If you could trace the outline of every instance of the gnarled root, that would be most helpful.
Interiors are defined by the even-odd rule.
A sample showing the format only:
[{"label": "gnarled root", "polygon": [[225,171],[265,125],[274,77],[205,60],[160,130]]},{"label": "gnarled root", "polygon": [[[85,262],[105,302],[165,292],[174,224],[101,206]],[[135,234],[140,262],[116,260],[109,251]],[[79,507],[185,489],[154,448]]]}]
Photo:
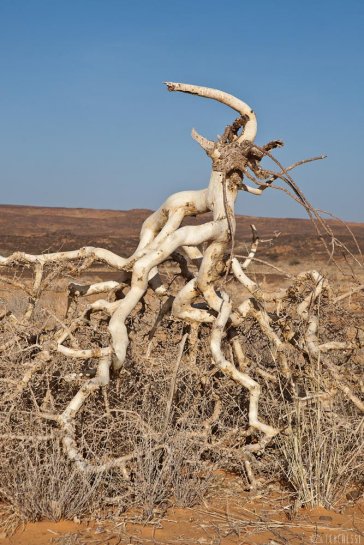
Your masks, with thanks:
[{"label": "gnarled root", "polygon": [[[259,416],[267,403],[267,392],[284,404],[288,399],[309,400],[312,392],[301,396],[296,378],[302,378],[301,360],[322,362],[331,380],[326,379],[329,392],[340,390],[354,405],[353,409],[364,410],[364,405],[349,383],[342,379],[341,369],[325,355],[358,348],[354,339],[320,341],[318,306],[327,286],[326,280],[317,272],[301,273],[289,289],[267,293],[245,272],[255,258],[259,240],[253,225],[251,250],[242,265],[234,256],[235,219],[234,206],[238,188],[259,196],[276,178],[288,181],[311,214],[312,210],[287,173],[290,168],[274,173],[261,169],[258,162],[281,142],[275,141],[262,148],[253,144],[256,132],[256,117],[250,107],[242,101],[222,91],[186,84],[168,83],[168,90],[189,93],[219,101],[235,109],[240,115],[217,142],[212,142],[194,132],[194,137],[211,158],[213,167],[208,188],[200,190],[180,192],[171,196],[143,223],[138,246],[132,255],[125,258],[102,248],[85,247],[78,250],[37,255],[17,252],[8,257],[0,257],[0,267],[8,270],[17,266],[33,268],[33,282],[5,278],[8,284],[26,294],[26,307],[21,317],[6,311],[1,316],[0,323],[4,336],[0,350],[5,357],[17,358],[20,376],[0,377],[0,384],[10,385],[13,394],[6,396],[8,420],[16,409],[16,401],[29,392],[28,404],[35,408],[36,419],[58,423],[66,456],[84,473],[99,473],[118,467],[125,479],[129,479],[128,464],[140,455],[132,448],[126,448],[106,459],[99,455],[98,463],[91,463],[78,443],[77,425],[91,400],[96,403],[97,393],[102,393],[107,422],[119,409],[115,407],[115,396],[120,403],[119,386],[110,395],[110,375],[114,370],[119,385],[131,370],[127,358],[133,319],[142,323],[149,296],[148,287],[158,294],[159,313],[156,320],[149,315],[149,327],[144,336],[151,342],[162,319],[171,329],[180,320],[189,325],[189,364],[183,368],[193,394],[208,391],[211,397],[200,422],[186,431],[186,435],[198,443],[201,451],[223,449],[240,452],[251,484],[257,483],[249,465],[254,453],[260,452],[282,429],[279,419],[274,426],[264,423]],[[96,260],[118,272],[118,279],[84,285],[73,282],[68,286],[68,306],[63,316],[45,312],[39,303],[41,294],[63,270],[76,275],[89,268]],[[167,452],[167,427],[174,425],[172,409],[187,337],[184,333],[172,374],[164,421],[157,432],[137,414],[152,441],[150,452]],[[249,391],[248,430],[226,422],[219,428],[224,410],[223,388],[232,387]],[[162,263],[173,260],[178,263],[181,271],[177,288],[162,277]],[[64,381],[72,383],[72,388],[58,405],[51,398],[60,375]],[[246,298],[235,305],[226,293],[230,273]],[[222,344],[227,323],[236,330],[228,349],[234,352],[229,361],[224,355]],[[182,225],[184,218],[211,211],[213,219],[200,225]],[[207,352],[199,353],[203,341],[210,346],[215,367],[235,383],[237,387],[209,366]],[[150,366],[149,349],[144,349],[141,336],[138,359]],[[252,328],[261,345],[256,349],[243,330]],[[36,320],[37,310],[44,321],[35,333],[27,331]],[[188,422],[189,408],[187,399],[184,416],[177,418],[178,425]],[[67,375],[58,368],[48,375],[43,368],[68,366]],[[187,398],[188,387],[184,385],[178,392],[179,399]],[[262,436],[258,441],[249,443],[247,438],[257,431]],[[260,188],[249,188],[242,180],[246,176]],[[149,367],[144,367],[140,374],[145,384]],[[11,430],[6,436],[19,437],[25,435]],[[43,430],[36,437],[49,437]],[[106,294],[96,301],[94,295]],[[42,376],[36,389],[38,374]]]},{"label": "gnarled root", "polygon": [[249,407],[249,425],[254,428],[263,433],[264,437],[257,443],[245,446],[245,449],[252,452],[256,452],[264,449],[274,436],[278,434],[279,430],[258,420],[258,408],[259,398],[261,391],[259,384],[247,374],[239,370],[230,362],[224,357],[221,346],[224,330],[232,310],[232,306],[226,293],[222,293],[222,301],[221,309],[212,329],[211,338],[211,349],[214,361],[221,371],[239,384],[248,389],[250,394]]}]

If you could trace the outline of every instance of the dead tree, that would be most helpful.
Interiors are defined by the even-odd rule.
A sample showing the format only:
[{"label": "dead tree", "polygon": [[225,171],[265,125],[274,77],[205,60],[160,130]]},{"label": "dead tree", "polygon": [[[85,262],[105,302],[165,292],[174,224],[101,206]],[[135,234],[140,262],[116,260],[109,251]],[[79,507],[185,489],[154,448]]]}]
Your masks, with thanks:
[{"label": "dead tree", "polygon": [[[295,381],[290,354],[295,349],[310,358],[324,358],[328,351],[354,349],[358,342],[320,342],[318,334],[317,304],[324,291],[328,292],[327,281],[317,272],[302,273],[288,290],[266,293],[244,272],[254,257],[258,243],[254,230],[251,251],[243,264],[234,255],[235,217],[234,206],[239,190],[259,195],[277,179],[288,181],[296,199],[304,199],[287,174],[290,168],[275,172],[261,168],[261,160],[267,156],[272,158],[271,150],[283,144],[278,140],[261,147],[254,143],[257,130],[256,116],[252,109],[241,100],[219,90],[179,83],[167,83],[168,91],[188,93],[218,101],[232,108],[239,115],[216,142],[210,141],[193,130],[192,135],[212,160],[212,171],[208,187],[197,191],[184,191],[172,195],[143,224],[137,249],[130,257],[122,257],[102,248],[86,247],[73,251],[36,255],[16,252],[8,257],[0,257],[0,268],[21,266],[33,267],[35,275],[32,287],[19,286],[28,292],[28,306],[22,318],[11,317],[23,325],[31,322],[36,302],[45,283],[51,283],[50,266],[86,270],[95,260],[104,263],[120,273],[120,281],[108,281],[87,285],[69,284],[69,303],[67,313],[55,330],[43,336],[31,366],[16,387],[18,393],[26,388],[34,373],[57,353],[71,359],[98,360],[95,376],[85,377],[77,392],[60,414],[40,410],[41,417],[56,422],[61,430],[63,446],[68,456],[82,471],[99,473],[114,467],[120,467],[127,477],[127,467],[134,457],[133,452],[91,465],[79,450],[76,434],[76,420],[87,398],[109,385],[111,373],[117,374],[124,364],[130,340],[127,323],[128,318],[150,289],[167,302],[165,309],[176,319],[191,325],[191,332],[197,324],[211,324],[210,349],[215,366],[249,393],[248,427],[259,438],[243,447],[245,453],[262,451],[280,430],[271,423],[262,420],[259,415],[260,383],[249,372],[250,360],[244,352],[238,330],[248,318],[255,321],[269,344],[280,373],[295,390]],[[91,317],[108,321],[109,343],[105,346],[80,347],[74,336]],[[170,259],[179,264],[184,283],[175,294],[163,283],[157,267]],[[339,370],[327,359],[326,364],[336,389],[341,389],[361,412],[364,408],[361,400],[341,378]],[[303,325],[303,333],[298,335],[292,322],[272,319],[272,312],[279,317],[284,315],[281,309],[295,300],[297,313]],[[245,300],[237,304],[227,293],[226,282],[233,277],[240,282],[246,293]],[[200,225],[182,226],[184,218],[201,214],[212,212],[212,219]],[[79,313],[77,303],[78,299],[97,294],[105,295],[89,304]],[[259,368],[258,376],[273,382],[277,380],[270,371]],[[13,337],[6,340],[0,350],[8,350],[17,339]],[[155,441],[154,449],[164,448],[161,437]],[[226,345],[233,347],[230,355],[226,357]],[[116,296],[119,290],[124,290],[123,298]]]}]

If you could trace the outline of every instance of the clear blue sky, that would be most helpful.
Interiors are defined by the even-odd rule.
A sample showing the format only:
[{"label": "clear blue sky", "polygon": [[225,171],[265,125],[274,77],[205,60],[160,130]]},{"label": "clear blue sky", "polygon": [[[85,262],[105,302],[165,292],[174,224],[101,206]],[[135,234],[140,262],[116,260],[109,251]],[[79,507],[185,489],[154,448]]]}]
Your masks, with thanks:
[{"label": "clear blue sky", "polygon": [[[166,91],[162,81],[179,81],[221,88],[242,98],[256,111],[258,119],[257,143],[263,144],[271,139],[282,138],[287,146],[276,155],[286,165],[311,155],[328,154],[327,160],[302,167],[293,175],[312,203],[347,219],[364,222],[363,137],[364,2],[360,0],[256,0],[0,0],[0,157],[1,203],[122,209],[137,208],[156,208],[169,193],[179,190],[200,188],[208,183],[211,162],[190,136],[192,126],[213,140],[234,117],[234,112],[222,105],[196,97]],[[262,198],[240,193],[237,206],[238,214],[303,217],[305,213],[283,193],[270,190]]]}]

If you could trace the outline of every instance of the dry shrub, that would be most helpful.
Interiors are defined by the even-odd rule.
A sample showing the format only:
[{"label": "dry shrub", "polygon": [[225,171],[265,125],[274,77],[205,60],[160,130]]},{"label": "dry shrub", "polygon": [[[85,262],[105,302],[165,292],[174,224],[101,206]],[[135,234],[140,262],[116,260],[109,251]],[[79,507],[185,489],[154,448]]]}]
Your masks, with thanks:
[{"label": "dry shrub", "polygon": [[200,503],[209,491],[211,483],[213,479],[213,465],[209,463],[205,463],[200,450],[194,444],[190,444],[188,434],[182,433],[178,439],[171,446],[171,458],[173,461],[173,466],[172,483],[173,497],[175,504],[180,507],[190,507]]},{"label": "dry shrub", "polygon": [[[283,431],[276,438],[274,445],[278,452],[274,452],[277,473],[285,484],[295,493],[296,505],[321,506],[332,508],[343,503],[350,492],[354,492],[353,497],[359,497],[363,490],[364,478],[364,440],[363,419],[356,407],[338,390],[330,384],[330,375],[319,362],[307,358],[297,366],[300,372],[295,377],[295,390],[292,397],[282,387],[281,406],[270,406],[270,414]],[[341,365],[343,380],[346,372],[351,371],[353,383],[359,379],[358,369],[347,355],[333,352],[330,359]]]},{"label": "dry shrub", "polygon": [[[77,443],[86,460],[95,466],[105,460],[134,452],[136,457],[128,466],[129,479],[117,468],[97,474],[82,474],[68,459],[61,446],[61,437],[56,422],[41,417],[40,413],[60,412],[74,396],[85,377],[93,373],[96,363],[91,360],[85,363],[71,360],[58,355],[35,371],[26,387],[17,391],[18,378],[32,368],[37,351],[29,358],[33,340],[24,335],[17,350],[8,351],[0,363],[2,397],[1,404],[0,433],[2,437],[0,460],[1,499],[10,507],[2,513],[2,525],[8,529],[16,523],[48,518],[54,520],[95,515],[104,516],[109,505],[120,512],[131,507],[140,508],[142,520],[150,519],[157,511],[162,512],[170,505],[192,506],[203,498],[209,488],[213,466],[207,466],[201,456],[200,437],[194,437],[195,430],[201,429],[201,420],[210,413],[209,400],[195,383],[194,374],[182,367],[178,376],[175,401],[166,426],[166,408],[173,364],[181,330],[178,324],[171,322],[164,324],[171,333],[166,343],[154,347],[158,364],[154,365],[141,354],[140,348],[131,347],[127,363],[118,377],[111,382],[107,390],[97,392],[86,401],[76,425]],[[86,327],[79,337],[85,344],[95,332]],[[102,327],[96,334],[102,339]],[[160,449],[154,448],[160,443],[164,446]],[[143,324],[137,326],[143,330]]]},{"label": "dry shrub", "polygon": [[81,474],[66,458],[57,440],[50,441],[18,443],[14,448],[11,456],[1,459],[0,476],[0,498],[10,506],[11,510],[7,513],[7,517],[15,515],[21,521],[34,521],[45,519],[57,521],[63,518],[72,519],[76,516],[81,517],[91,513],[103,504],[100,496],[102,485],[100,477]]},{"label": "dry shrub", "polygon": [[[169,505],[191,506],[201,501],[208,489],[212,476],[212,467],[204,464],[195,443],[190,442],[185,430],[170,426],[166,429],[163,448],[155,449],[155,441],[145,429],[143,433],[132,426],[133,418],[131,411],[125,411],[130,421],[120,434],[120,421],[116,418],[107,419],[108,423],[107,430],[98,427],[101,436],[96,435],[94,426],[85,424],[80,432],[80,446],[90,459],[105,456],[121,438],[125,438],[127,447],[136,453],[128,479],[117,468],[104,473],[94,474],[83,474],[67,458],[63,451],[58,437],[43,441],[35,435],[41,431],[34,425],[32,434],[27,441],[25,437],[8,439],[0,455],[0,501],[5,505],[0,512],[0,523],[5,530],[11,532],[19,523],[44,519],[54,520],[80,518],[87,516],[106,516],[108,504],[121,513],[132,506],[140,509],[140,520],[149,520],[156,514],[163,513]],[[150,406],[150,417],[156,418]]]},{"label": "dry shrub", "polygon": [[156,450],[153,441],[144,436],[139,446],[139,454],[136,460],[133,478],[133,503],[143,509],[143,518],[148,519],[152,518],[155,511],[162,512],[169,506],[173,504],[182,507],[191,507],[201,501],[208,490],[212,476],[212,468],[205,466],[195,445],[189,443],[189,435],[169,428],[165,448]]},{"label": "dry shrub", "polygon": [[[98,359],[81,360],[69,358],[53,350],[51,358],[40,363],[37,358],[42,348],[52,349],[55,336],[68,321],[58,310],[65,307],[66,293],[57,294],[58,315],[44,308],[38,301],[32,319],[27,322],[16,321],[11,315],[3,315],[0,324],[1,343],[16,340],[2,355],[0,362],[0,436],[0,495],[5,504],[2,514],[5,526],[12,527],[16,521],[81,517],[87,515],[106,516],[109,504],[121,512],[132,506],[139,508],[145,520],[173,505],[190,506],[200,501],[208,491],[214,469],[231,470],[251,484],[245,475],[246,447],[259,441],[260,433],[248,426],[249,393],[218,370],[211,361],[210,343],[211,325],[201,325],[193,343],[191,333],[173,384],[176,361],[180,343],[189,327],[165,314],[156,325],[156,317],[163,303],[149,292],[127,320],[131,340],[126,361],[118,376],[113,376],[108,386],[99,389],[87,398],[75,421],[75,436],[78,449],[87,463],[97,466],[109,460],[133,453],[125,472],[116,467],[105,471],[83,474],[68,459],[61,447],[62,432],[52,415],[59,415],[97,367]],[[358,488],[362,479],[363,461],[359,452],[362,440],[359,411],[337,387],[326,367],[309,358],[300,347],[305,329],[296,309],[308,292],[309,286],[305,292],[290,291],[280,315],[273,309],[267,310],[274,330],[280,335],[287,320],[296,334],[287,355],[292,378],[285,377],[271,344],[254,318],[246,318],[236,331],[247,360],[246,372],[261,385],[260,419],[283,430],[262,453],[248,455],[255,474],[280,481],[293,490],[299,503],[332,506],[348,491]],[[323,297],[320,306],[320,341],[344,340],[360,329],[355,317],[345,313]],[[74,342],[81,348],[97,348],[109,345],[106,315],[94,313],[73,331]],[[353,392],[360,394],[360,377],[358,366],[362,357],[360,350],[331,351],[330,357]],[[228,359],[233,357],[227,336],[223,348]],[[166,414],[172,385],[174,389],[172,410]],[[80,300],[76,309],[79,316],[87,303]]]},{"label": "dry shrub", "polygon": [[[271,446],[268,457],[265,471],[270,472],[294,493],[296,506],[323,506],[327,508],[333,508],[345,502],[347,497],[358,498],[363,493],[364,475],[364,434],[362,414],[332,380],[332,376],[324,364],[305,355],[291,362],[294,370],[291,384],[281,378],[275,388],[269,385],[261,407],[266,419],[274,423],[282,431]],[[321,307],[321,335],[324,340],[345,339],[348,330],[352,332],[357,320],[342,310],[339,311],[328,304]],[[342,381],[360,396],[362,349],[356,352],[334,350],[330,354],[330,360],[340,371]],[[277,389],[279,393],[277,404]]]},{"label": "dry shrub", "polygon": [[299,505],[320,506],[332,508],[343,501],[350,491],[355,491],[358,498],[364,484],[363,461],[363,437],[362,422],[357,416],[351,415],[347,408],[340,414],[345,415],[338,418],[338,414],[324,409],[320,401],[314,399],[305,404],[296,403],[294,413],[290,415],[289,420],[290,424],[289,433],[280,435],[277,439],[277,444],[279,451],[279,459],[284,479],[293,489]]}]

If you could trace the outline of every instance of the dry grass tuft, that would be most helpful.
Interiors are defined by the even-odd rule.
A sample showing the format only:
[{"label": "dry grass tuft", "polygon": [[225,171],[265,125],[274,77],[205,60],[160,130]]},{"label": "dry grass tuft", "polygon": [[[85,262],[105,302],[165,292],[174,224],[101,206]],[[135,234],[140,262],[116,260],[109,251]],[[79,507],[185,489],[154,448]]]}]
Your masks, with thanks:
[{"label": "dry grass tuft", "polygon": [[0,500],[6,502],[9,510],[7,514],[3,514],[3,518],[16,518],[23,522],[47,519],[55,521],[85,516],[101,506],[100,495],[102,491],[102,482],[100,477],[80,474],[75,467],[65,458],[58,441],[50,441],[31,445],[19,443],[15,448],[11,457],[3,458],[0,473]]}]

